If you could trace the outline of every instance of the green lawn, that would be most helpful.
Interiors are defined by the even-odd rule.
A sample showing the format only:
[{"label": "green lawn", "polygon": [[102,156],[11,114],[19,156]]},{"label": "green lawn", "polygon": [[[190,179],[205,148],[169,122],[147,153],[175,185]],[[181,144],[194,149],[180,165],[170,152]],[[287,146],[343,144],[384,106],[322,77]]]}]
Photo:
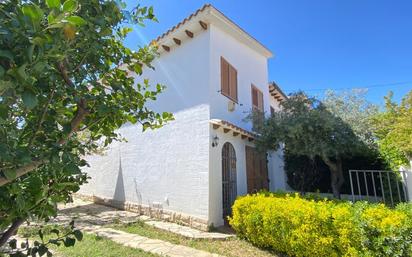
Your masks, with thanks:
[{"label": "green lawn", "polygon": [[57,252],[59,256],[70,257],[129,257],[156,257],[160,255],[152,254],[141,250],[129,247],[124,246],[98,236],[89,234],[85,234],[83,240],[76,243],[74,247],[67,247],[61,246],[57,248],[54,248]]},{"label": "green lawn", "polygon": [[213,241],[215,240],[196,240],[190,239],[165,231],[156,228],[150,225],[148,225],[142,222],[137,222],[125,225],[111,225],[110,227],[130,233],[136,234],[150,238],[158,239],[170,242],[174,244],[178,244],[213,253],[215,253],[229,257],[267,257],[280,256],[275,254],[258,248],[246,241],[235,238],[231,239]]},{"label": "green lawn", "polygon": [[[58,247],[50,244],[50,248],[54,252],[54,256],[61,257],[160,257],[159,255],[153,254],[137,249],[129,247],[123,246],[114,242],[95,235],[89,234],[84,233],[83,241],[77,241],[73,247],[64,247],[63,245]],[[38,240],[37,236],[37,230],[33,228],[25,228],[18,232],[23,237],[28,237],[34,240]],[[45,234],[45,239],[49,238],[49,234]]]}]

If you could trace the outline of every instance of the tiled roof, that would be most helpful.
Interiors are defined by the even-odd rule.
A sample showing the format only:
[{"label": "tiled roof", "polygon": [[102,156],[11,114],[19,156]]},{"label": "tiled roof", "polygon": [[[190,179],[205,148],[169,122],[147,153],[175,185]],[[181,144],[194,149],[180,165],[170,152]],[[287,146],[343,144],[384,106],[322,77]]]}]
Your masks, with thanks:
[{"label": "tiled roof", "polygon": [[[226,28],[232,31],[233,35],[237,35],[243,38],[243,43],[251,47],[256,49],[267,57],[269,58],[273,56],[272,52],[252,36],[231,20],[220,11],[210,4],[205,4],[200,8],[177,24],[159,36],[153,41],[157,43],[161,43],[161,41],[166,40],[168,36],[179,30],[183,26],[187,24],[192,20],[201,14],[207,12],[207,16],[204,17],[205,20],[198,22],[216,22],[220,24],[217,26],[226,26]],[[170,46],[165,45],[168,50]],[[202,28],[207,29],[207,26]]]},{"label": "tiled roof", "polygon": [[280,102],[288,98],[287,96],[275,82],[271,82],[270,84],[269,82],[269,91],[270,95]]},{"label": "tiled roof", "polygon": [[211,4],[205,4],[205,5],[197,10],[189,16],[187,17],[176,25],[171,28],[164,33],[158,37],[157,37],[155,41],[159,41],[168,35],[172,32],[179,28],[179,27],[183,25],[194,17],[198,15],[199,13],[203,12],[206,8],[211,7]]}]

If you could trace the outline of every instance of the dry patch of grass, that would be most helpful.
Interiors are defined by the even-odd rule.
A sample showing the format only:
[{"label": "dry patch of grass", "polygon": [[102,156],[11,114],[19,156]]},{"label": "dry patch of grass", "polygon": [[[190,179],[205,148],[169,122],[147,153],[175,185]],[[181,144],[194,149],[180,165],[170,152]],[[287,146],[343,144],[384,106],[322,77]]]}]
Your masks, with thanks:
[{"label": "dry patch of grass", "polygon": [[191,239],[166,231],[154,227],[143,222],[138,222],[125,225],[124,224],[110,225],[110,227],[119,230],[130,233],[136,234],[150,238],[163,240],[175,244],[182,245],[205,251],[222,255],[229,257],[268,257],[281,256],[274,253],[257,248],[247,241],[236,238],[232,238],[224,240]]}]

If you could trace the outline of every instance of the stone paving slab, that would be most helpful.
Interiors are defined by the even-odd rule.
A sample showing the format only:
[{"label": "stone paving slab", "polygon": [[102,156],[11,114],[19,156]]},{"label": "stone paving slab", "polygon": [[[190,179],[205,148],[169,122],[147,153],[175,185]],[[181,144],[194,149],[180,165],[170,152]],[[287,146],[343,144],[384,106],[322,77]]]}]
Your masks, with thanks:
[{"label": "stone paving slab", "polygon": [[156,239],[152,239],[134,234],[129,233],[109,228],[103,228],[99,226],[92,226],[88,227],[84,227],[83,230],[90,233],[93,233],[104,238],[111,240],[122,245],[143,250],[144,251],[153,253],[165,256],[174,257],[222,257],[224,256],[203,251],[180,245],[176,245],[171,243]]},{"label": "stone paving slab", "polygon": [[73,203],[63,205],[59,205],[59,209],[58,216],[52,220],[53,223],[62,224],[66,224],[75,218],[76,224],[85,225],[89,224],[96,225],[101,225],[117,223],[126,223],[135,222],[141,220],[141,216],[137,213],[130,212],[92,203],[93,202],[84,201],[80,199],[75,198]]},{"label": "stone paving slab", "polygon": [[214,232],[206,232],[195,229],[185,226],[180,225],[175,223],[160,221],[152,221],[148,220],[150,221],[145,221],[146,224],[151,225],[159,229],[165,230],[185,237],[193,239],[201,239],[220,240],[224,240],[235,236],[233,235]]},{"label": "stone paving slab", "polygon": [[120,210],[107,206],[101,205],[75,198],[73,203],[59,206],[59,214],[53,221],[54,223],[63,224],[67,224],[74,218],[76,222],[76,226],[99,225],[104,225],[116,223],[130,223],[138,221],[142,221],[157,228],[177,234],[189,238],[196,239],[225,240],[235,235],[212,232],[206,232],[174,223],[154,220],[150,217],[127,211]]},{"label": "stone paving slab", "polygon": [[122,245],[161,255],[172,257],[223,257],[223,256],[195,249],[185,246],[172,244],[172,243],[156,239],[153,239],[105,227],[105,225],[116,223],[127,223],[139,221],[143,221],[158,228],[179,234],[187,237],[199,239],[223,239],[233,236],[220,233],[214,233],[204,232],[191,228],[172,223],[152,220],[146,216],[141,216],[136,213],[120,210],[110,207],[96,204],[79,199],[74,199],[73,203],[59,206],[59,215],[50,222],[59,224],[62,223],[66,224],[74,218],[76,226],[83,231],[97,235],[113,241]]}]

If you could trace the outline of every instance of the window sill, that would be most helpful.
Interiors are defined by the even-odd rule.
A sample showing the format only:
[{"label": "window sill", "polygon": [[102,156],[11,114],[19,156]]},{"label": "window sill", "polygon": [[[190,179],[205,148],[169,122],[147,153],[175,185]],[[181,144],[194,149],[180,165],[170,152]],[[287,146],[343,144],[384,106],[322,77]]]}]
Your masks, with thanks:
[{"label": "window sill", "polygon": [[236,103],[237,104],[238,104],[238,100],[231,97],[223,93],[220,94],[226,97],[230,100]]}]

